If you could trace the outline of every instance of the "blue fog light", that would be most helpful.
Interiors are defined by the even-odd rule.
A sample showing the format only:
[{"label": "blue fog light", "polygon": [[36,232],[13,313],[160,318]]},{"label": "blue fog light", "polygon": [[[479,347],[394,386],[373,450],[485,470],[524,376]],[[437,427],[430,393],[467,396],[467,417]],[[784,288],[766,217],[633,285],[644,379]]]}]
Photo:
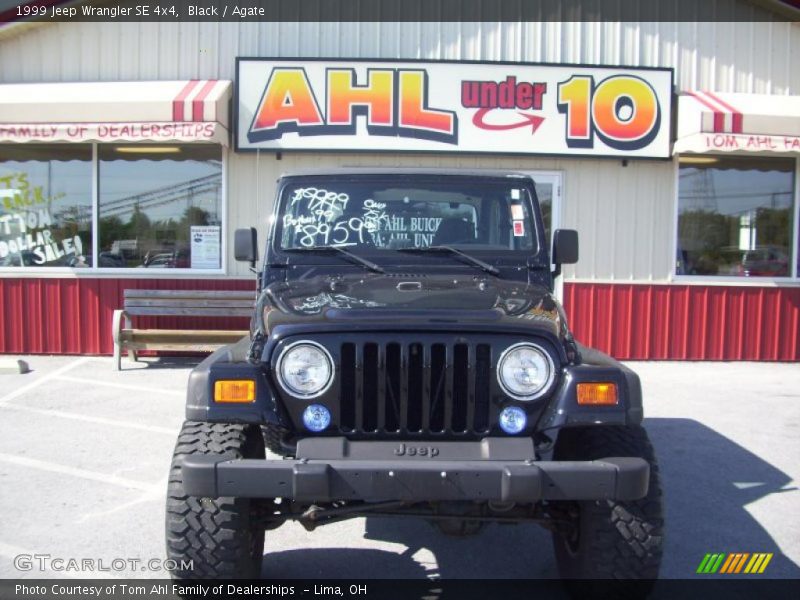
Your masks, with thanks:
[{"label": "blue fog light", "polygon": [[501,411],[499,419],[499,423],[502,430],[509,434],[516,434],[521,432],[526,427],[527,419],[525,412],[521,408],[514,406],[508,406]]},{"label": "blue fog light", "polygon": [[318,404],[312,404],[305,409],[303,413],[303,422],[307,429],[314,432],[319,432],[324,430],[330,425],[331,419],[331,413],[325,406]]}]

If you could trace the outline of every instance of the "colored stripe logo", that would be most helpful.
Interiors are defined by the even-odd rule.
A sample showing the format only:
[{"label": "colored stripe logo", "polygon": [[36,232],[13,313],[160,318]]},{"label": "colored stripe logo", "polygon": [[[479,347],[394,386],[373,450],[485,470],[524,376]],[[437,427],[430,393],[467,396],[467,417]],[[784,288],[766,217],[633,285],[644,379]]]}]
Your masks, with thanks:
[{"label": "colored stripe logo", "polygon": [[178,122],[182,122],[188,120],[190,116],[192,121],[197,122],[201,122],[205,121],[205,112],[206,100],[218,82],[217,80],[189,80],[185,85],[177,96],[173,99],[173,121]]},{"label": "colored stripe logo", "polygon": [[767,566],[773,557],[773,553],[709,553],[704,556],[695,573],[702,574],[714,574],[719,572],[721,574],[760,574],[764,572]]},{"label": "colored stripe logo", "polygon": [[725,110],[729,111],[732,116],[731,121],[731,132],[736,133],[743,133],[743,115],[740,111],[724,101],[720,97],[709,91],[705,91],[706,96],[715,102]]},{"label": "colored stripe logo", "polygon": [[713,133],[743,133],[743,114],[737,109],[721,99],[718,95],[709,91],[701,91],[688,91],[687,93],[692,96],[700,103],[713,112]]}]

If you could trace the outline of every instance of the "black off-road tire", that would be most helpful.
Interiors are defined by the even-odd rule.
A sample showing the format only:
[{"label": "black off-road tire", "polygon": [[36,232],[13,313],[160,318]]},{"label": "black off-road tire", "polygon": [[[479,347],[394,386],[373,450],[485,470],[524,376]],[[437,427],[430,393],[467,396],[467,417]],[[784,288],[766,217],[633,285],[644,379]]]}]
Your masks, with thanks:
[{"label": "black off-road tire", "polygon": [[[169,478],[166,513],[166,535],[167,557],[177,562],[178,569],[170,573],[177,579],[214,578],[257,578],[260,573],[264,544],[264,529],[254,525],[258,505],[249,499],[228,497],[204,498],[189,496],[184,491],[181,470],[183,457],[195,454],[214,454],[233,459],[265,457],[264,444],[258,427],[252,425],[185,421],[175,447]],[[191,560],[191,568],[181,567]]]},{"label": "black off-road tire", "polygon": [[261,430],[266,448],[276,455],[283,456],[288,456],[292,453],[285,447],[284,442],[289,433],[287,429],[278,425],[272,423],[268,423],[261,426]]},{"label": "black off-road tire", "polygon": [[653,448],[644,429],[640,427],[595,426],[583,428],[566,428],[560,432],[554,454],[554,460],[590,460],[611,457],[641,457],[650,464],[649,490],[646,497],[636,501],[588,501],[573,503],[570,507],[574,513],[577,508],[577,530],[575,535],[569,536],[553,533],[553,539],[557,564],[561,577],[570,580],[606,580],[601,583],[594,581],[582,585],[568,582],[568,587],[582,597],[595,597],[599,594],[614,597],[642,598],[647,596],[658,576],[662,554],[664,524],[662,494],[659,471]]}]

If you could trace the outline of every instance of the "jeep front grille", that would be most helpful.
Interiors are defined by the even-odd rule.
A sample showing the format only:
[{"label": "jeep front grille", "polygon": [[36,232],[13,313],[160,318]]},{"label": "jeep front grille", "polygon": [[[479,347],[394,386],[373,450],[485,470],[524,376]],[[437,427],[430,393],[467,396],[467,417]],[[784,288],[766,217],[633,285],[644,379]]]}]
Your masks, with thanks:
[{"label": "jeep front grille", "polygon": [[491,348],[490,344],[404,342],[383,343],[365,342],[346,342],[341,345],[340,364],[340,428],[347,433],[467,434],[488,432],[490,421],[491,366]]}]

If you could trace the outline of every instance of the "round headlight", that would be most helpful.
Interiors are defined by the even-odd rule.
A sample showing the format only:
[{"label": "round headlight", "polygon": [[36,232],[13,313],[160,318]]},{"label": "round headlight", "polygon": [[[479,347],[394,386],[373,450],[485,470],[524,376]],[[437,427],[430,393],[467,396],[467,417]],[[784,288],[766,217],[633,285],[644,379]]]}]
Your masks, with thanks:
[{"label": "round headlight", "polygon": [[279,357],[277,367],[279,384],[290,394],[302,398],[314,398],[325,392],[332,382],[333,376],[333,362],[328,351],[315,342],[303,341],[292,344],[285,349]]},{"label": "round headlight", "polygon": [[505,350],[498,361],[497,375],[499,383],[504,392],[515,399],[526,401],[535,399],[543,394],[550,385],[555,375],[555,368],[550,355],[538,346],[521,342],[512,346]]}]

